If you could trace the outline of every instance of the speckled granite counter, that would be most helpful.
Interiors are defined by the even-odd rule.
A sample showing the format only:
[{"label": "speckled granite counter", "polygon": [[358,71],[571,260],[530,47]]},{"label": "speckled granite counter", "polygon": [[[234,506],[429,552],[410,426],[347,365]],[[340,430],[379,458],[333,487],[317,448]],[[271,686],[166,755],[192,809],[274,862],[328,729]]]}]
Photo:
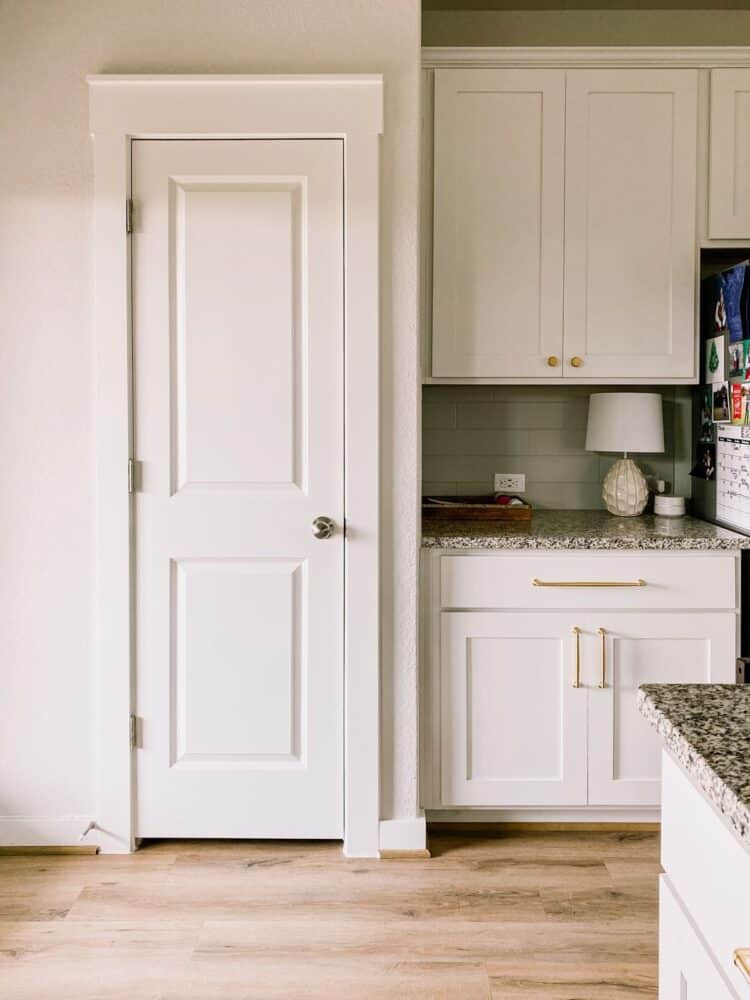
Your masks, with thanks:
[{"label": "speckled granite counter", "polygon": [[750,849],[750,686],[708,684],[642,685],[637,698],[640,711],[654,726],[672,755],[703,791],[708,799],[726,819],[742,843]]},{"label": "speckled granite counter", "polygon": [[462,521],[430,521],[424,523],[422,544],[424,548],[469,549],[516,549],[559,550],[572,549],[607,550],[639,549],[654,550],[730,550],[750,547],[750,538],[691,517],[667,518],[649,515],[633,518],[619,518],[601,510],[536,510],[530,523]]}]

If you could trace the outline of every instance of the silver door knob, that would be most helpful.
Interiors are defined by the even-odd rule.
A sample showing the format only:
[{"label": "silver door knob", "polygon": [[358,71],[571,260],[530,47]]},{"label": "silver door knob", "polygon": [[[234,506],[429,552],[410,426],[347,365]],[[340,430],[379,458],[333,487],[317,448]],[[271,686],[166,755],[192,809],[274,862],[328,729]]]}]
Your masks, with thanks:
[{"label": "silver door knob", "polygon": [[335,524],[333,520],[326,516],[317,516],[312,523],[313,534],[316,539],[328,539],[332,537],[335,531]]}]

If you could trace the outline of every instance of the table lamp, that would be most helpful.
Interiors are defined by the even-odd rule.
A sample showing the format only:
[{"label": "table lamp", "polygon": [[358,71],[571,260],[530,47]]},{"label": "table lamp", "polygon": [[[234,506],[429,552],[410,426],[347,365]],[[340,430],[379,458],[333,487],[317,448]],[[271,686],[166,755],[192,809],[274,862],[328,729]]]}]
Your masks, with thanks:
[{"label": "table lamp", "polygon": [[644,511],[648,497],[648,489],[645,477],[634,461],[628,457],[628,452],[655,453],[664,451],[662,396],[656,393],[592,393],[590,397],[585,447],[587,451],[608,452],[622,452],[625,456],[613,464],[603,481],[602,496],[609,512],[618,516],[638,516]]}]

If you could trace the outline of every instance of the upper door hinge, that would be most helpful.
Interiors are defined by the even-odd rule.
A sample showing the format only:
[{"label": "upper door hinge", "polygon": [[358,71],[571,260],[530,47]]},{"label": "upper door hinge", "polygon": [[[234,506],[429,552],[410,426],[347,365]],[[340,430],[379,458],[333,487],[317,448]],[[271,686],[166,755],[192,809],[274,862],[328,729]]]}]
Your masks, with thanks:
[{"label": "upper door hinge", "polygon": [[132,458],[128,458],[128,491],[131,495],[140,489],[140,469],[141,463]]},{"label": "upper door hinge", "polygon": [[134,714],[129,715],[129,746],[132,751],[138,747],[138,717]]},{"label": "upper door hinge", "polygon": [[126,199],[125,214],[126,234],[132,234],[133,230],[133,200],[129,198]]}]

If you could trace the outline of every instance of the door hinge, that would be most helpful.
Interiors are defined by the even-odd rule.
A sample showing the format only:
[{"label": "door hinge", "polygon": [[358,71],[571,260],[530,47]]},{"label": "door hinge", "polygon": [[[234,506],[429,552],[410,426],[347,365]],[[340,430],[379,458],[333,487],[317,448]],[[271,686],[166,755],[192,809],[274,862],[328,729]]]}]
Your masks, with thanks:
[{"label": "door hinge", "polygon": [[138,724],[139,720],[135,714],[131,714],[129,717],[129,746],[132,751],[138,747],[138,732],[139,726]]},{"label": "door hinge", "polygon": [[133,458],[128,458],[128,491],[131,495],[140,489],[141,471],[141,463]]},{"label": "door hinge", "polygon": [[132,234],[133,230],[133,200],[130,198],[126,199],[125,214],[126,234]]}]

